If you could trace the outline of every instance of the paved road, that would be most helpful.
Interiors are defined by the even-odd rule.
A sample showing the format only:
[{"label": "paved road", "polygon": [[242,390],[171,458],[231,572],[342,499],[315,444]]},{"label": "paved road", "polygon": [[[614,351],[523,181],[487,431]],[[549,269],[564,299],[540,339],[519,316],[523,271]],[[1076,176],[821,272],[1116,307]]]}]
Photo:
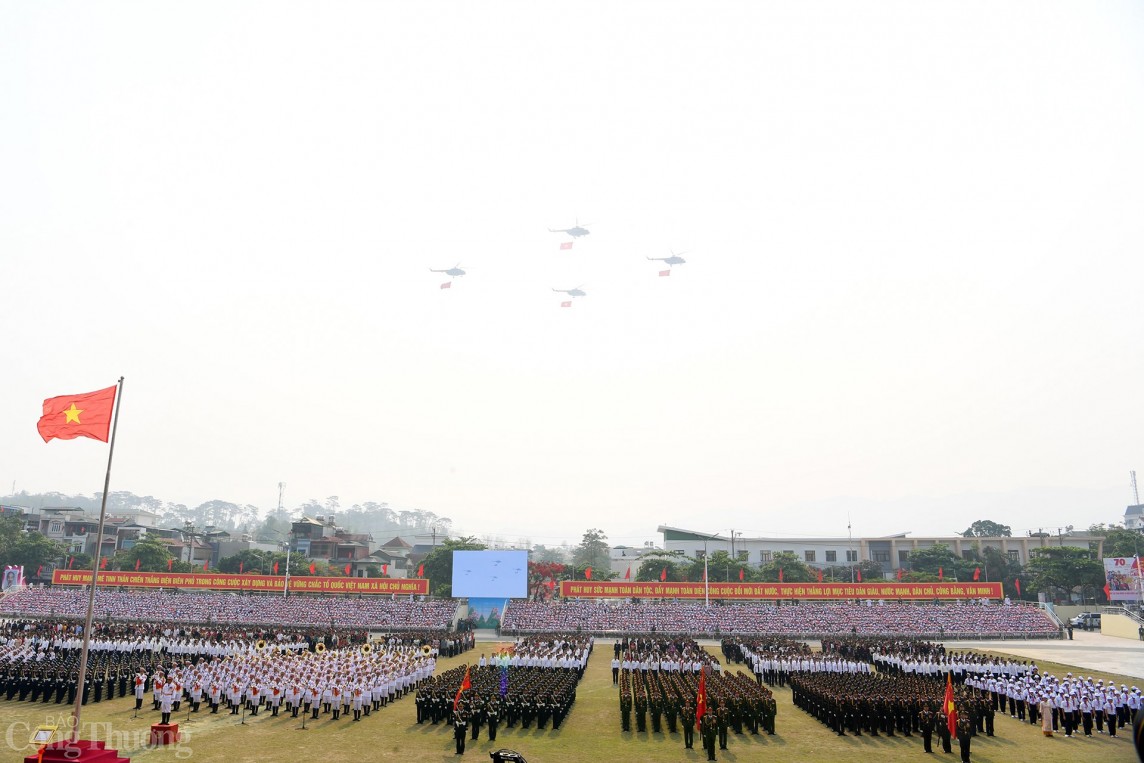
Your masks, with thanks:
[{"label": "paved road", "polygon": [[1144,679],[1144,642],[1125,639],[1089,632],[1074,630],[1074,640],[1035,640],[967,641],[945,642],[947,649],[970,649],[993,650],[1031,659],[1050,661],[1079,667],[1088,670],[1119,674]]},{"label": "paved road", "polygon": [[[956,650],[969,649],[997,651],[1039,661],[1049,661],[1078,667],[1088,671],[1111,673],[1144,679],[1144,642],[1136,641],[1083,631],[1074,630],[1074,640],[1047,640],[945,641],[946,648]],[[507,636],[499,640],[494,633],[477,631],[477,642],[500,640],[511,641]],[[719,642],[715,640],[700,640],[703,645],[718,647]],[[598,644],[611,646],[613,639],[597,639]],[[819,642],[810,642],[813,647],[819,647]]]}]

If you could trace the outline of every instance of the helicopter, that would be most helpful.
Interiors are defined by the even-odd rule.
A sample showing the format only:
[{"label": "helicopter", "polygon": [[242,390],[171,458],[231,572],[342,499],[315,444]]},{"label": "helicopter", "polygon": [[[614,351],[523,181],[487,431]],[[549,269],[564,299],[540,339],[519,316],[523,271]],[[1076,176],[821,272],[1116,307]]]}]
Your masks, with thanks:
[{"label": "helicopter", "polygon": [[460,262],[456,265],[447,269],[430,269],[430,272],[440,273],[444,273],[452,277],[456,277],[465,275],[466,271],[460,268]]},{"label": "helicopter", "polygon": [[560,293],[564,293],[572,297],[581,297],[586,296],[586,292],[581,289],[580,286],[578,286],[570,290],[562,290],[553,288],[552,291]]},{"label": "helicopter", "polygon": [[590,232],[587,228],[580,225],[577,219],[575,226],[569,229],[548,229],[549,232],[566,233],[574,238],[590,234]]},{"label": "helicopter", "polygon": [[676,254],[672,249],[671,256],[664,258],[655,258],[647,257],[646,259],[653,261],[662,261],[669,265],[669,267],[678,264],[685,264],[686,260],[679,254]]}]

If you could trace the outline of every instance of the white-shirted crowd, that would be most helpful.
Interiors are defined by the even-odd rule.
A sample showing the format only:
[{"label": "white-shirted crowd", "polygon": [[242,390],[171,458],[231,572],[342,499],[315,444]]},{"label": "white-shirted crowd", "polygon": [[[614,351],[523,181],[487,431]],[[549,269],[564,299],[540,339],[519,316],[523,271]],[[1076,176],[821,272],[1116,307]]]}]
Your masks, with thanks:
[{"label": "white-shirted crowd", "polygon": [[[293,627],[351,627],[443,629],[454,619],[458,603],[451,599],[422,599],[409,596],[394,598],[375,596],[360,597],[256,594],[171,592],[160,590],[121,591],[99,589],[96,593],[94,615],[96,619],[134,620],[197,623],[287,625]],[[86,588],[28,588],[6,595],[0,602],[0,616],[65,617],[82,618],[86,612],[88,593]]]},{"label": "white-shirted crowd", "polygon": [[1059,626],[1042,610],[1029,606],[982,603],[978,601],[946,603],[940,605],[890,602],[808,603],[781,606],[771,603],[725,603],[714,607],[692,602],[618,602],[567,600],[560,603],[513,600],[506,609],[501,628],[511,632],[576,631],[599,633],[775,634],[801,636],[836,634],[930,634],[948,637],[1051,637],[1059,634]]}]

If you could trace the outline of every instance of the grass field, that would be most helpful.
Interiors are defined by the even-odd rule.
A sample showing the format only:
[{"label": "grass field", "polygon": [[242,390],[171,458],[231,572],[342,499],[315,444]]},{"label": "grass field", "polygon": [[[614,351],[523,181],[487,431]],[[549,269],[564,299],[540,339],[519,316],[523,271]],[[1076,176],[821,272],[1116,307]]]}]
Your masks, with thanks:
[{"label": "grass field", "polygon": [[[241,724],[230,715],[176,714],[185,736],[183,743],[166,749],[146,747],[149,725],[160,720],[147,701],[137,720],[132,718],[134,701],[129,697],[87,706],[83,713],[84,737],[108,739],[131,759],[152,762],[190,760],[200,763],[245,763],[375,761],[456,761],[451,726],[418,725],[412,694],[356,723],[344,717],[336,723],[325,716],[300,731],[301,721],[282,715],[274,719],[265,711]],[[504,747],[519,751],[532,763],[706,761],[702,749],[684,750],[681,734],[620,733],[617,695],[610,677],[611,645],[598,645],[590,661],[571,712],[560,730],[500,729],[496,743],[487,741],[485,728],[476,744],[468,741],[465,756],[488,761],[490,751]],[[776,736],[731,735],[728,751],[717,751],[718,759],[730,761],[888,762],[924,760],[920,737],[839,737],[791,704],[789,690],[775,688],[779,708]],[[1104,736],[1068,739],[1059,734],[1049,740],[1036,728],[998,714],[995,738],[976,737],[972,747],[972,760],[984,763],[1013,763],[1017,761],[1128,763],[1137,759],[1128,734],[1114,739]],[[32,752],[31,748],[22,749],[35,726],[57,720],[60,706],[0,701],[0,715],[10,762]],[[489,655],[496,645],[483,643],[462,657],[439,661],[439,671],[478,658],[482,651]],[[1039,662],[1040,668],[1060,675],[1078,668]],[[952,755],[943,755],[935,737],[936,761],[960,761],[957,744]],[[1100,678],[1133,685],[1137,679],[1101,673]]]}]

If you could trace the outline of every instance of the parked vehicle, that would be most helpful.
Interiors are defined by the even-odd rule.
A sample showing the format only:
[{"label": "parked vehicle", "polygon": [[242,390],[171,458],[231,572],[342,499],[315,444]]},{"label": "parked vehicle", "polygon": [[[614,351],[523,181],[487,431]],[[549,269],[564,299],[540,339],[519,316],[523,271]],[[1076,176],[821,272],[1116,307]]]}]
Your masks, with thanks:
[{"label": "parked vehicle", "polygon": [[1101,614],[1097,612],[1086,612],[1078,615],[1069,621],[1072,626],[1081,628],[1087,630],[1099,630],[1101,626]]}]

